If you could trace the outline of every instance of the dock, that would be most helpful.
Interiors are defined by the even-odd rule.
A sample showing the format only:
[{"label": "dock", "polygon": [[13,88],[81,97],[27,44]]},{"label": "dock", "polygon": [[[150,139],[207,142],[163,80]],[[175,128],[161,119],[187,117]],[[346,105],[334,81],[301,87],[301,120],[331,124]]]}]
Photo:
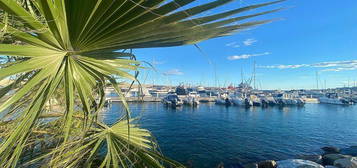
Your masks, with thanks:
[{"label": "dock", "polygon": [[[161,102],[162,99],[161,98],[153,97],[127,97],[124,99],[128,102]],[[120,97],[111,97],[109,98],[106,99],[112,102],[120,102],[122,101]]]},{"label": "dock", "polygon": [[[162,100],[162,98],[158,97],[127,97],[125,98],[127,102],[161,102]],[[217,97],[199,97],[198,100],[203,103],[214,102],[215,102],[216,98]],[[121,97],[111,97],[107,98],[108,101],[115,102],[119,102],[123,101],[119,98]]]},{"label": "dock", "polygon": [[320,101],[316,98],[301,98],[303,99],[305,103],[312,104],[318,104],[319,102]]}]

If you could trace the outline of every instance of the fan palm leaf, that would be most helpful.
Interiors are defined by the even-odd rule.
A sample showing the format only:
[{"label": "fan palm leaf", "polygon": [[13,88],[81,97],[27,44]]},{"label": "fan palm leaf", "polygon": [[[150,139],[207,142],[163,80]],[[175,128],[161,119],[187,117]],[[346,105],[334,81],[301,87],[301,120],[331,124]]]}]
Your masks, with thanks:
[{"label": "fan palm leaf", "polygon": [[[273,21],[269,20],[242,22],[247,19],[277,11],[271,10],[254,14],[232,17],[243,12],[282,2],[278,1],[249,6],[207,16],[197,17],[201,13],[229,3],[234,0],[217,0],[182,10],[182,7],[190,4],[195,0],[74,0],[21,0],[0,0],[0,14],[3,18],[0,22],[1,37],[6,35],[15,41],[10,44],[0,44],[0,54],[13,59],[2,66],[0,70],[0,79],[15,78],[8,86],[0,89],[0,113],[3,117],[2,124],[8,126],[5,130],[1,130],[0,161],[0,167],[15,167],[22,163],[28,152],[27,147],[31,147],[33,153],[38,154],[34,144],[43,143],[48,144],[41,147],[41,155],[30,163],[39,162],[51,167],[78,167],[82,165],[89,167],[99,161],[98,167],[161,167],[171,165],[177,167],[181,165],[165,158],[157,151],[155,143],[150,139],[151,135],[147,130],[141,129],[131,122],[129,108],[117,84],[117,79],[138,80],[131,72],[136,71],[140,68],[140,63],[127,49],[177,46],[197,43],[207,39],[228,35],[235,32]],[[98,114],[102,109],[105,99],[105,94],[104,90],[107,83],[111,83],[122,98],[126,111],[125,115],[114,125],[108,126],[97,119]],[[64,103],[57,103],[58,108],[56,113],[47,108],[49,102],[55,99]],[[37,140],[39,132],[47,135]],[[104,154],[99,153],[103,147],[107,150]],[[46,121],[45,115],[49,116]]]}]

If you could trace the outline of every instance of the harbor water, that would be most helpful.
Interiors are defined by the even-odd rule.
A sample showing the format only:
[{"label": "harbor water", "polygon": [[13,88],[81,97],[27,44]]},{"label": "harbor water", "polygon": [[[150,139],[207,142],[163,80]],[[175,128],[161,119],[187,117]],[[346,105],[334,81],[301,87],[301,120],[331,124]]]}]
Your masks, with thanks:
[{"label": "harbor water", "polygon": [[[133,116],[140,118],[139,122],[141,126],[151,131],[157,140],[164,155],[180,162],[190,167],[209,168],[215,167],[221,163],[230,167],[238,167],[242,164],[263,160],[272,159],[277,160],[291,158],[299,154],[304,154],[321,153],[320,147],[331,146],[344,147],[353,145],[357,145],[357,106],[345,106],[322,104],[307,104],[302,107],[280,107],[276,106],[267,108],[257,107],[246,108],[233,106],[228,107],[216,105],[213,103],[202,103],[196,108],[185,106],[174,109],[165,107],[162,103],[129,103]],[[113,103],[111,107],[107,112],[103,113],[103,118],[106,123],[114,123],[120,116],[122,112],[122,107],[120,103]]]}]

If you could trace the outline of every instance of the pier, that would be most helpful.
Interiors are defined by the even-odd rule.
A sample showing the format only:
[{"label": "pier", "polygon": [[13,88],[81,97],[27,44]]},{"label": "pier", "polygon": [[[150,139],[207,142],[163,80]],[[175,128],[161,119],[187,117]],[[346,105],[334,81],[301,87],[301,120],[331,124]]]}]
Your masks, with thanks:
[{"label": "pier", "polygon": [[[162,100],[162,98],[158,97],[127,97],[125,98],[127,102],[161,102]],[[198,100],[203,103],[214,102],[216,101],[216,97],[199,97]],[[111,102],[121,102],[122,100],[121,101],[120,97],[110,97],[106,99]]]}]

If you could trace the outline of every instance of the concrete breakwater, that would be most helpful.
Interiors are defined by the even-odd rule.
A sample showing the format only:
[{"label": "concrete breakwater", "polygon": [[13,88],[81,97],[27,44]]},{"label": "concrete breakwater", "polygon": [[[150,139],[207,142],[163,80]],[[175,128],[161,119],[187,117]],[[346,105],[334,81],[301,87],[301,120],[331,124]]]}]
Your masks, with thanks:
[{"label": "concrete breakwater", "polygon": [[[351,146],[347,148],[340,149],[336,147],[325,147],[321,148],[323,152],[322,154],[304,155],[299,155],[292,159],[282,160],[277,161],[273,160],[268,160],[252,163],[246,164],[239,167],[246,168],[357,168],[357,146]],[[222,164],[221,164],[216,167],[221,168],[226,167]],[[231,166],[226,166],[227,168]]]}]

